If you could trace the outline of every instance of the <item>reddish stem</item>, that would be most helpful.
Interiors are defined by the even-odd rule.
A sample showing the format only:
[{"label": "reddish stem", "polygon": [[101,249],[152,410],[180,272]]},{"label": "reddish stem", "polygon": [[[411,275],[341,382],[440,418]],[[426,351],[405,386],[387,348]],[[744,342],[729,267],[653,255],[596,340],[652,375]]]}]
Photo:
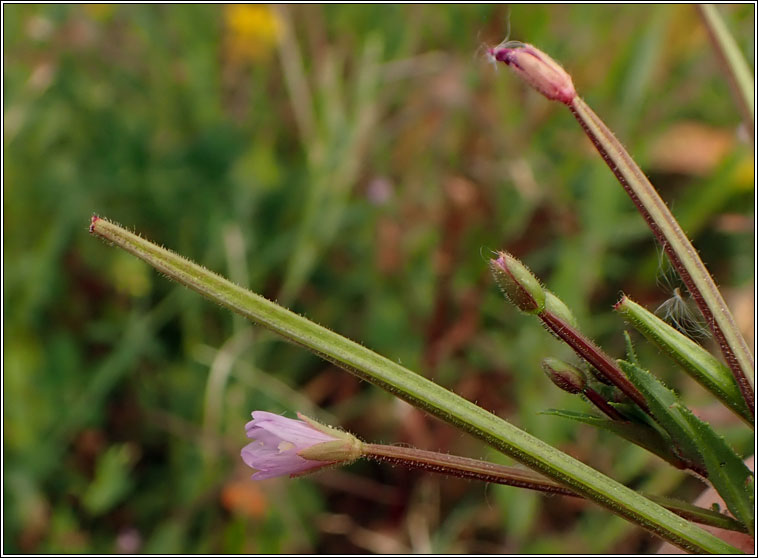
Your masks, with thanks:
[{"label": "reddish stem", "polygon": [[558,316],[549,311],[545,310],[538,315],[547,328],[566,343],[582,358],[590,364],[617,387],[645,412],[650,414],[649,408],[643,396],[624,374],[615,361],[594,343]]},{"label": "reddish stem", "polygon": [[[720,347],[726,361],[732,371],[749,409],[754,409],[754,389],[746,374],[752,372],[752,355],[750,355],[750,370],[745,370],[726,337],[701,291],[678,254],[667,240],[662,229],[636,191],[631,185],[617,163],[593,131],[577,108],[577,104],[581,104],[582,109],[599,129],[609,138],[616,139],[599,117],[577,96],[572,102],[566,104],[605,162],[613,173],[643,217],[654,235],[663,248],[700,310]],[[692,259],[698,263],[705,277],[712,281],[709,274],[681,229],[647,179],[628,154],[622,148],[615,155],[622,158],[629,163],[629,168],[636,172],[640,181],[648,184],[653,201],[660,207],[672,229],[678,233],[683,240],[682,244],[686,246],[692,254]],[[720,300],[721,296],[713,283],[713,289]]]},{"label": "reddish stem", "polygon": [[574,491],[530,471],[464,457],[406,447],[375,444],[364,444],[362,450],[364,455],[378,460],[404,466],[457,477],[531,489],[551,493],[572,496],[578,496]]}]

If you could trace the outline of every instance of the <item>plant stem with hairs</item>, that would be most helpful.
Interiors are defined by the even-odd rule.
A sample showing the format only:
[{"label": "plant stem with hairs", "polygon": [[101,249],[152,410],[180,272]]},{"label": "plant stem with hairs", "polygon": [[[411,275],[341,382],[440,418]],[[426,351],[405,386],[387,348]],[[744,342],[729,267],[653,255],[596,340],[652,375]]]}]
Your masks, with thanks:
[{"label": "plant stem with hairs", "polygon": [[559,101],[567,106],[642,215],[656,238],[663,248],[697,304],[720,347],[751,413],[754,406],[754,359],[731,313],[713,279],[686,235],[647,177],[612,132],[576,92],[570,76],[561,66],[546,54],[531,45],[515,42],[507,42],[488,50],[491,57],[508,65],[525,81],[550,100]]},{"label": "plant stem with hairs", "polygon": [[441,386],[364,347],[237,285],[178,255],[156,245],[102,218],[93,217],[90,227],[92,233],[135,255],[159,271],[217,303],[248,318],[369,382],[482,440],[503,453],[615,513],[684,549],[696,552],[735,553],[737,549],[601,473]]}]

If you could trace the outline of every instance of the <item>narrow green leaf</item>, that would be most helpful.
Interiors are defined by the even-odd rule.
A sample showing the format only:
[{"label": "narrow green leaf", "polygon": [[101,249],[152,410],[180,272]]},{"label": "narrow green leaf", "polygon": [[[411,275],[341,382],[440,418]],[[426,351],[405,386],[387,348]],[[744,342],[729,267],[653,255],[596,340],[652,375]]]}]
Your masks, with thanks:
[{"label": "narrow green leaf", "polygon": [[680,469],[686,466],[671,450],[672,444],[668,435],[652,428],[638,423],[616,421],[585,413],[563,410],[551,409],[540,413],[560,417],[590,425],[611,432],[648,451]]},{"label": "narrow green leaf", "polygon": [[667,355],[674,360],[694,379],[728,406],[731,410],[752,427],[754,427],[752,416],[728,367],[702,347],[655,315],[625,295],[614,307],[631,325],[656,345]]},{"label": "narrow green leaf", "polygon": [[645,396],[653,416],[659,424],[669,435],[683,458],[704,465],[696,440],[692,435],[691,430],[679,412],[675,411],[672,406],[679,401],[675,393],[664,385],[661,381],[648,371],[626,361],[618,360],[619,364],[630,380]]},{"label": "narrow green leaf", "polygon": [[685,419],[700,450],[709,474],[708,478],[734,516],[753,532],[754,524],[753,474],[742,460],[726,442],[723,437],[714,432],[710,425],[697,418],[690,410],[679,403],[675,403],[672,408]]},{"label": "narrow green leaf", "polygon": [[624,334],[625,344],[626,348],[627,360],[637,366],[640,366],[631,338],[628,332],[624,330]]}]

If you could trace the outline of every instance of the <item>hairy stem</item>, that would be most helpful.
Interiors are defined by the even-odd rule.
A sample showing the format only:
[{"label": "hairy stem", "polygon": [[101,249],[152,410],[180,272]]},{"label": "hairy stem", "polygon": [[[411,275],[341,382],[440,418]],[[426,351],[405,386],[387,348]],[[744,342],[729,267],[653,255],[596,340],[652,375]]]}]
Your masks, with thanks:
[{"label": "hairy stem", "polygon": [[587,398],[593,404],[601,411],[612,420],[627,421],[628,419],[626,418],[607,402],[603,396],[591,387],[588,387],[582,392]]},{"label": "hairy stem", "polygon": [[568,106],[602,157],[635,204],[666,253],[696,302],[720,347],[726,361],[734,375],[748,408],[754,409],[754,362],[753,357],[730,312],[720,292],[705,266],[684,232],[643,172],[605,124],[580,97],[576,96]]},{"label": "hairy stem", "polygon": [[[578,497],[582,496],[564,486],[531,471],[470,458],[408,447],[364,443],[361,448],[363,456],[405,467],[467,479],[528,489],[550,494]],[[744,525],[730,517],[717,512],[665,497],[647,495],[647,497],[680,516],[700,524],[718,527],[734,531],[747,532]]]},{"label": "hairy stem", "polygon": [[571,325],[552,312],[545,310],[538,314],[544,325],[565,342],[582,358],[594,367],[642,409],[649,413],[648,407],[644,398],[637,388],[628,380],[615,361],[593,342],[578,331]]}]

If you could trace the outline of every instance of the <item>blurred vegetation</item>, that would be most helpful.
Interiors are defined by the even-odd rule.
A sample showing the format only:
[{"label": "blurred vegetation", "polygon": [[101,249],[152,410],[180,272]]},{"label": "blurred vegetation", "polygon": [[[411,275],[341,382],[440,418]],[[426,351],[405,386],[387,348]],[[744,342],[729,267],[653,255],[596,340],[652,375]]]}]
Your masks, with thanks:
[{"label": "blurred vegetation", "polygon": [[[487,274],[488,251],[505,248],[522,258],[573,309],[585,330],[616,356],[623,355],[623,322],[609,310],[622,291],[653,309],[671,294],[655,282],[659,256],[639,215],[567,112],[486,63],[478,47],[502,41],[510,17],[512,39],[533,43],[565,65],[582,95],[628,145],[694,240],[753,342],[753,147],[740,140],[738,112],[695,10],[688,6],[440,6],[4,5],[4,552],[276,553],[293,552],[634,553],[654,549],[655,539],[595,506],[580,501],[438,477],[367,462],[298,480],[252,481],[239,456],[250,411],[305,412],[374,442],[399,443],[502,461],[493,451],[297,347],[290,346],[163,278],[137,260],[88,236],[90,214],[104,215],[424,374],[634,488],[692,499],[703,486],[657,459],[607,434],[539,413],[550,407],[587,410],[585,403],[553,388],[538,366],[543,356],[571,357],[566,348],[503,300]],[[700,389],[636,336],[640,357],[744,452],[753,447],[750,435]],[[719,7],[745,52],[752,56],[754,5]]]}]

